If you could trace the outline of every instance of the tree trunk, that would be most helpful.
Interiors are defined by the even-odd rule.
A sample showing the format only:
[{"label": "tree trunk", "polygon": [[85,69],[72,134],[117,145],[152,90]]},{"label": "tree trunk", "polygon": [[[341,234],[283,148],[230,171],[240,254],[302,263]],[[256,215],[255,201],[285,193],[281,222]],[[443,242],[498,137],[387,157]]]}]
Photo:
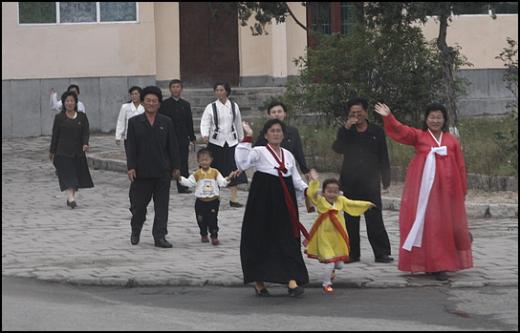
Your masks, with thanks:
[{"label": "tree trunk", "polygon": [[446,40],[449,14],[444,13],[444,14],[439,15],[439,20],[440,24],[439,35],[437,41],[437,46],[440,51],[441,65],[442,65],[444,81],[443,83],[445,100],[448,116],[448,126],[456,126],[458,122],[456,102],[456,97],[454,75],[453,71],[454,65],[454,58],[455,54],[447,44]]}]

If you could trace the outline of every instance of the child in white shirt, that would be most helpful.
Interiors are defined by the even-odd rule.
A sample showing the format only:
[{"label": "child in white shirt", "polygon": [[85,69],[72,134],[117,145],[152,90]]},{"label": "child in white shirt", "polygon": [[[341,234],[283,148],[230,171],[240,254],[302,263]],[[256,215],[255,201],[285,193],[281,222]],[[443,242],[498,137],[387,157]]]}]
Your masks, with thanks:
[{"label": "child in white shirt", "polygon": [[197,152],[197,157],[200,168],[187,178],[181,176],[180,180],[180,184],[187,187],[196,187],[195,192],[196,199],[195,206],[196,219],[200,229],[201,241],[204,243],[210,242],[207,235],[209,230],[212,245],[219,245],[218,234],[218,213],[220,201],[219,198],[219,187],[227,186],[232,178],[238,174],[238,170],[231,172],[229,176],[224,178],[218,170],[210,167],[213,159],[210,149],[204,148]]}]

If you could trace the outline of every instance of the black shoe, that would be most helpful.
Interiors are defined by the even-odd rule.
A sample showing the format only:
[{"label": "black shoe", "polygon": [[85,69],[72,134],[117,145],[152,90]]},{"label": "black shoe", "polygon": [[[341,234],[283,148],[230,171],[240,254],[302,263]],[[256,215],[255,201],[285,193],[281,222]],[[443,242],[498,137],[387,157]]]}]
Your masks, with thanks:
[{"label": "black shoe", "polygon": [[256,296],[262,297],[266,297],[270,296],[270,294],[269,292],[265,287],[259,291],[256,287],[255,285],[254,289],[255,289]]},{"label": "black shoe", "polygon": [[156,247],[167,248],[172,248],[172,244],[169,242],[164,238],[160,239],[155,241],[155,245]]},{"label": "black shoe", "polygon": [[352,263],[356,262],[359,262],[360,260],[360,258],[358,257],[350,257],[348,262],[347,260],[345,263],[346,264]]},{"label": "black shoe", "polygon": [[73,210],[77,205],[75,201],[68,201],[67,199],[67,206],[71,207]]},{"label": "black shoe", "polygon": [[304,288],[302,286],[298,286],[295,288],[288,288],[288,295],[292,297],[297,297],[303,295],[304,291]]},{"label": "black shoe", "polygon": [[137,245],[139,243],[140,239],[140,230],[139,232],[135,232],[133,230],[130,238],[132,246],[133,245]]},{"label": "black shoe", "polygon": [[233,207],[238,208],[243,207],[243,204],[241,204],[238,202],[236,202],[230,201],[230,206]]},{"label": "black shoe", "polygon": [[395,260],[391,257],[387,255],[383,255],[385,256],[375,258],[375,262],[380,263],[389,263]]},{"label": "black shoe", "polygon": [[432,273],[434,276],[436,280],[441,281],[446,281],[448,280],[448,276],[446,272],[444,271],[440,271],[438,272],[434,272]]}]

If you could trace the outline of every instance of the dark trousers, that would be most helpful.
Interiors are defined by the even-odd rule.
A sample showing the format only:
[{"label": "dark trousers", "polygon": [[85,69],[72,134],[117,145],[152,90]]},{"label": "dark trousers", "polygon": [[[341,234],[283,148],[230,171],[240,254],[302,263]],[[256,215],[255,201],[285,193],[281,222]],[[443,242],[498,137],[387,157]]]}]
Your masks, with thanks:
[{"label": "dark trousers", "polygon": [[[389,238],[384,225],[382,215],[382,210],[381,191],[379,182],[373,180],[378,180],[379,176],[374,176],[367,179],[361,177],[347,181],[343,179],[342,184],[342,189],[346,197],[353,200],[365,200],[373,203],[377,206],[368,210],[364,213],[365,218],[368,238],[374,254],[376,258],[391,254]],[[344,212],[347,231],[350,239],[350,258],[360,258],[360,217],[354,217]]]},{"label": "dark trousers", "polygon": [[[379,205],[378,207],[370,209],[364,214],[366,223],[368,238],[376,258],[379,258],[385,255],[390,255],[391,253],[389,238],[383,223],[382,212]],[[347,231],[350,239],[350,258],[360,258],[360,217],[354,217],[346,213],[344,213]]]},{"label": "dark trousers", "polygon": [[166,175],[162,178],[136,179],[131,183],[129,192],[130,202],[130,210],[132,214],[131,222],[132,232],[140,232],[146,219],[147,207],[152,197],[154,201],[154,208],[155,214],[152,233],[155,241],[161,239],[167,234],[168,211],[170,191],[170,184],[171,178]]},{"label": "dark trousers", "polygon": [[[189,144],[180,144],[179,147],[179,153],[180,171],[181,175],[187,178],[189,177],[188,160],[189,162]],[[177,181],[177,188],[178,192],[181,192],[188,189],[189,188],[182,185],[181,185],[179,181]]]},{"label": "dark trousers", "polygon": [[201,236],[208,236],[208,230],[212,238],[218,238],[218,215],[220,200],[218,199],[206,202],[201,200],[197,199],[195,203],[195,210],[197,222],[199,227]]}]

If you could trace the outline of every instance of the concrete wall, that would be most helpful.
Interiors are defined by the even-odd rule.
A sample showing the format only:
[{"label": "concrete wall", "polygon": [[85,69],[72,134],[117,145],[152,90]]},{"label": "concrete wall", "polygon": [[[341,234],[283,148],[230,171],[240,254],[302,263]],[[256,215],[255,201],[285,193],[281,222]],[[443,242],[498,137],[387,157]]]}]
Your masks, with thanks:
[{"label": "concrete wall", "polygon": [[506,87],[503,78],[505,71],[504,69],[468,69],[459,71],[458,76],[465,79],[469,84],[466,95],[459,98],[457,105],[460,116],[500,115],[508,112],[506,105],[515,100],[514,95]]},{"label": "concrete wall", "polygon": [[57,91],[59,96],[72,83],[79,85],[80,89],[79,99],[84,103],[91,130],[107,132],[114,130],[121,105],[129,100],[128,90],[132,85],[145,86],[155,84],[155,76],[134,76],[130,77],[114,77],[62,79],[5,80],[2,81],[2,138],[38,136],[51,134],[54,117],[57,112],[49,108],[49,92],[52,87]]},{"label": "concrete wall", "polygon": [[154,3],[141,2],[138,6],[138,23],[71,24],[18,25],[18,4],[14,2],[2,3],[2,80],[46,78],[121,76],[134,75],[156,75],[156,51],[154,17]]}]

